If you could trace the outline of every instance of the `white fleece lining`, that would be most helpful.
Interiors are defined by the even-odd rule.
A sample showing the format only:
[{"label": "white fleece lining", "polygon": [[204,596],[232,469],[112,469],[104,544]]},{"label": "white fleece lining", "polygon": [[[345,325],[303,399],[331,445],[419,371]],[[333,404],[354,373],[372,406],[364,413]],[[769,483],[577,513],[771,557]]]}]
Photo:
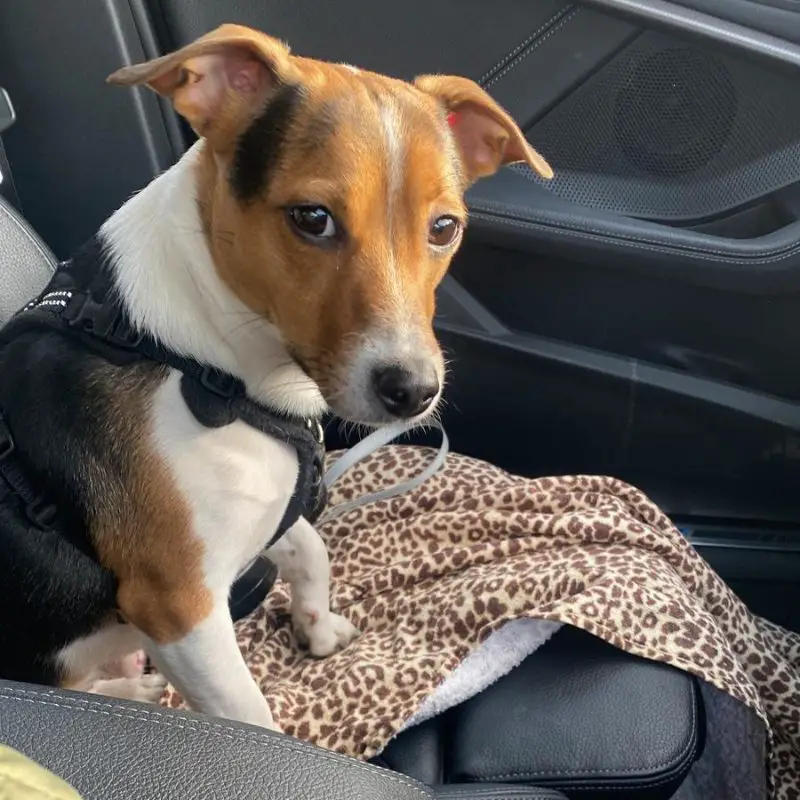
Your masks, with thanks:
[{"label": "white fleece lining", "polygon": [[561,627],[562,623],[536,619],[524,618],[509,622],[490,635],[483,644],[470,654],[420,706],[417,712],[406,722],[401,731],[406,730],[438,715],[478,694],[521,663],[526,658],[547,642],[554,633]]}]

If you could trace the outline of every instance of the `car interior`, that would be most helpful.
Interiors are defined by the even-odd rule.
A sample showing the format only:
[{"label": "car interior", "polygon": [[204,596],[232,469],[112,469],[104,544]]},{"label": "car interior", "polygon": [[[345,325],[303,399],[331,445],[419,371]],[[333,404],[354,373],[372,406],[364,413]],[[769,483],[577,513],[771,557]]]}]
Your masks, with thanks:
[{"label": "car interior", "polygon": [[[124,200],[183,155],[195,136],[162,98],[145,90],[117,91],[104,82],[113,70],[178,48],[225,21],[243,23],[281,37],[303,55],[353,64],[406,79],[441,71],[472,77],[509,110],[556,173],[548,183],[521,167],[506,168],[469,191],[470,223],[464,244],[438,294],[436,329],[452,365],[442,420],[453,449],[523,475],[600,474],[616,476],[644,490],[755,613],[800,632],[800,380],[792,377],[795,307],[800,287],[800,116],[794,89],[800,62],[800,6],[792,0],[498,0],[407,0],[403,3],[243,0],[53,0],[43,3],[0,2],[0,309],[0,324],[42,289],[59,260],[67,258]],[[468,797],[485,798],[692,798],[685,777],[705,750],[704,696],[695,678],[672,667],[630,656],[577,629],[565,629],[542,651],[475,698],[401,735],[369,766],[285,737],[197,715],[0,682],[0,739],[63,777],[87,798],[265,797],[356,798]],[[355,437],[332,424],[326,432],[330,449],[351,445]],[[760,741],[750,751],[752,771],[760,772]],[[418,433],[408,440],[424,445],[436,434]]]}]

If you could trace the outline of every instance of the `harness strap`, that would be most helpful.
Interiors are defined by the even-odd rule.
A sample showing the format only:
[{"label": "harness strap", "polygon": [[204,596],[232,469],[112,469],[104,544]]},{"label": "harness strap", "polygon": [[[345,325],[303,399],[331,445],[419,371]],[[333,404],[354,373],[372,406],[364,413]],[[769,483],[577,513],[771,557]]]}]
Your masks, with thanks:
[{"label": "harness strap", "polygon": [[56,510],[55,506],[47,502],[45,498],[34,490],[21,467],[15,453],[16,448],[10,429],[0,413],[0,475],[22,502],[25,514],[29,521],[37,527],[43,530],[49,530],[56,518]]},{"label": "harness strap", "polygon": [[253,427],[294,448],[298,456],[298,473],[295,483],[295,487],[276,533],[266,546],[271,546],[301,516],[312,522],[316,521],[327,503],[327,489],[322,479],[324,470],[324,432],[319,421],[310,419],[304,420],[276,416],[276,412],[268,411],[237,394],[228,393],[222,397],[223,402],[209,395],[209,388],[184,373],[181,383],[181,393],[188,407],[201,424],[207,427],[222,427],[238,419]]},{"label": "harness strap", "polygon": [[[324,438],[319,420],[292,417],[256,402],[249,397],[243,381],[219,369],[183,356],[165,347],[148,334],[136,329],[118,298],[102,243],[94,236],[75,255],[71,261],[62,263],[43,292],[24,307],[0,333],[0,344],[25,328],[50,328],[78,338],[85,347],[111,363],[120,367],[143,359],[163,364],[182,373],[181,394],[195,418],[206,427],[222,427],[238,420],[295,448],[298,459],[298,474],[292,496],[271,544],[302,516],[314,522],[326,503],[326,490],[323,481]],[[0,472],[38,519],[56,510],[45,503],[37,505],[30,486],[12,453],[13,443]],[[11,442],[9,429],[5,425],[6,438]]]}]

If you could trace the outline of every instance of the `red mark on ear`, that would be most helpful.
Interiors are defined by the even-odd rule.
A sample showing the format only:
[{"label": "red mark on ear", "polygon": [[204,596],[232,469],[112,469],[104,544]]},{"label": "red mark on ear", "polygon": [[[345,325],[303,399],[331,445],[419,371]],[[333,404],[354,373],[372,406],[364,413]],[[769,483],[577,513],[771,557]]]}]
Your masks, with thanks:
[{"label": "red mark on ear", "polygon": [[458,112],[452,111],[447,116],[447,120],[448,124],[452,129],[458,121],[459,117]]}]

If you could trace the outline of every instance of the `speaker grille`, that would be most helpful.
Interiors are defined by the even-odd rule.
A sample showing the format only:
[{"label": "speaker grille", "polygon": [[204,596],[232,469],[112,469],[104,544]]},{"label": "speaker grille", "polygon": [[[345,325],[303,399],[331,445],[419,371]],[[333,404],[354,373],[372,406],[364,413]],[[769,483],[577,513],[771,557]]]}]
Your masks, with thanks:
[{"label": "speaker grille", "polygon": [[[546,185],[559,197],[581,205],[636,217],[670,221],[699,220],[741,206],[800,179],[800,105],[794,99],[798,85],[792,78],[754,63],[694,45],[661,33],[646,32],[530,129],[527,138],[551,161],[557,177]],[[533,180],[540,180],[526,167],[517,167]]]}]

